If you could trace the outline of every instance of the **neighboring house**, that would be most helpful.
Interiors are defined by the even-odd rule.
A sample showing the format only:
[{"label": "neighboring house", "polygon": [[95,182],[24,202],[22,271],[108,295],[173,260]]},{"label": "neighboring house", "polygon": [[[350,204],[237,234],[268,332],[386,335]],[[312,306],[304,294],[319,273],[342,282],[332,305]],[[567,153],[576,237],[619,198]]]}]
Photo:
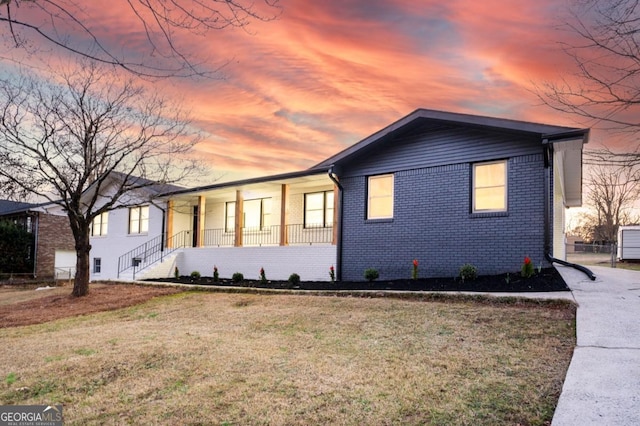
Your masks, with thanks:
[{"label": "neighboring house", "polygon": [[457,276],[460,266],[468,262],[476,266],[480,275],[519,271],[525,255],[545,268],[552,256],[564,260],[564,209],[582,203],[582,144],[587,143],[590,130],[420,109],[313,167],[304,171],[161,193],[152,205],[141,205],[128,210],[108,212],[109,232],[92,238],[94,270],[91,278],[126,279],[172,275],[176,266],[185,275],[195,271],[210,276],[215,265],[223,278],[240,271],[248,278],[257,278],[261,267],[269,279],[286,279],[294,271],[304,280],[329,280],[329,268],[334,265],[339,280],[363,280],[364,269],[377,268],[381,279],[409,278],[413,259],[419,260],[421,277]]},{"label": "neighboring house", "polygon": [[72,278],[75,274],[75,245],[66,214],[58,207],[50,204],[31,204],[4,200],[0,200],[0,219],[10,220],[19,224],[34,235],[34,245],[32,251],[34,262],[33,277],[45,279],[57,278],[62,279]]}]

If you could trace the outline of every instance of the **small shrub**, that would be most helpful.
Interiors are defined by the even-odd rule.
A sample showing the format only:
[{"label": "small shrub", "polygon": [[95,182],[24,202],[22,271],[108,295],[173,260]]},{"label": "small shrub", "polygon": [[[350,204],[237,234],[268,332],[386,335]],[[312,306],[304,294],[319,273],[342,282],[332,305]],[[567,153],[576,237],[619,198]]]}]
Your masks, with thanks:
[{"label": "small shrub", "polygon": [[244,277],[242,273],[238,272],[237,272],[232,275],[232,280],[234,283],[238,283],[244,280]]},{"label": "small shrub", "polygon": [[333,264],[329,269],[329,274],[331,283],[334,283],[335,281],[335,270]]},{"label": "small shrub", "polygon": [[214,266],[213,273],[213,280],[214,282],[218,282],[219,280],[219,274],[217,266]]},{"label": "small shrub", "polygon": [[293,285],[298,285],[300,282],[300,277],[297,273],[293,273],[289,276],[288,281],[289,283]]},{"label": "small shrub", "polygon": [[379,278],[379,274],[376,268],[369,268],[364,271],[364,276],[370,283],[378,278]]},{"label": "small shrub", "polygon": [[418,260],[416,259],[414,259],[412,263],[413,268],[412,269],[412,279],[415,280],[418,278]]},{"label": "small shrub", "polygon": [[177,266],[174,269],[174,278],[178,279],[180,275],[179,274],[179,270]]},{"label": "small shrub", "polygon": [[194,279],[200,279],[201,275],[199,271],[192,271],[190,275],[191,278]]},{"label": "small shrub", "polygon": [[259,278],[261,283],[263,284],[267,283],[266,273],[265,272],[264,268],[261,268],[259,274]]},{"label": "small shrub", "polygon": [[471,264],[464,264],[460,269],[459,276],[462,281],[472,281],[476,279],[477,277],[477,270],[475,266]]},{"label": "small shrub", "polygon": [[535,272],[533,264],[531,260],[528,256],[525,256],[523,264],[521,268],[521,276],[525,278],[529,278],[533,276]]}]

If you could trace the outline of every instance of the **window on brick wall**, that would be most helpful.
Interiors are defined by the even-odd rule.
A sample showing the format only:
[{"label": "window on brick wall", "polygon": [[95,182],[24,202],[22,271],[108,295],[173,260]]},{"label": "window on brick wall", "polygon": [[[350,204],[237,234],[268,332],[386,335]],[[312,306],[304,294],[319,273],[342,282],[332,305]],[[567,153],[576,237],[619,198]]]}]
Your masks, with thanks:
[{"label": "window on brick wall", "polygon": [[393,218],[394,204],[394,178],[393,174],[387,174],[385,175],[370,176],[368,179],[367,194],[367,219],[386,219]]},{"label": "window on brick wall", "polygon": [[91,232],[91,236],[103,236],[107,235],[108,221],[108,212],[104,212],[94,218],[92,223]]},{"label": "window on brick wall", "polygon": [[225,232],[230,233],[235,232],[235,228],[236,206],[236,202],[227,202],[225,205]]},{"label": "window on brick wall", "polygon": [[149,206],[141,206],[137,207],[129,208],[129,234],[143,234],[148,232],[149,220]]},{"label": "window on brick wall", "polygon": [[101,271],[101,258],[94,258],[93,261],[93,273],[96,274],[100,273]]},{"label": "window on brick wall", "polygon": [[305,194],[304,203],[304,228],[329,227],[333,226],[334,206],[334,191],[322,191],[324,192],[307,193]]},{"label": "window on brick wall", "polygon": [[507,160],[473,164],[472,169],[472,213],[495,212],[502,212],[507,211]]}]

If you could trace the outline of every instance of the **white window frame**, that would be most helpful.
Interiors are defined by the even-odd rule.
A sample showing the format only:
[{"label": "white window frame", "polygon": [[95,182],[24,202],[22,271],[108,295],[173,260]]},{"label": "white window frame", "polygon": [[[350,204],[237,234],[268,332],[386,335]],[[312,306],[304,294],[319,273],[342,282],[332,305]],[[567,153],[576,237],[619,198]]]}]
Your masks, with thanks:
[{"label": "white window frame", "polygon": [[[333,190],[326,191],[320,191],[304,194],[304,210],[303,227],[305,228],[332,227],[334,220],[334,202],[333,197],[335,196]],[[307,200],[308,196],[318,195],[322,194],[322,210],[323,218],[322,223],[309,223],[308,218],[308,212],[311,212],[308,208],[308,202]],[[331,202],[329,199],[330,195],[333,196]],[[321,209],[314,209],[313,211],[318,211]]]},{"label": "white window frame", "polygon": [[243,208],[243,228],[248,231],[263,231],[268,230],[271,226],[270,220],[271,218],[271,213],[270,209],[267,209],[265,205],[266,201],[272,202],[272,197],[267,197],[265,198],[260,198],[248,200],[244,200],[243,206],[251,202],[259,202],[259,223],[258,227],[247,227],[247,222],[246,215],[247,213],[245,208]]},{"label": "white window frame", "polygon": [[[133,207],[129,208],[129,234],[134,235],[147,234],[149,226],[149,206],[147,205],[145,206],[141,206]],[[144,218],[143,212],[147,211],[146,212],[146,218]]]},{"label": "white window frame", "polygon": [[91,236],[106,236],[108,231],[108,212],[104,212],[99,215],[95,217],[92,222],[91,231]]},{"label": "white window frame", "polygon": [[[236,205],[235,201],[225,202],[225,233],[235,233],[235,220],[237,212]],[[229,211],[231,206],[233,206],[233,215],[230,215]]]},{"label": "white window frame", "polygon": [[100,274],[101,272],[101,258],[97,257],[95,258],[93,258],[93,273],[96,274]]},{"label": "white window frame", "polygon": [[[483,213],[504,212],[508,211],[508,160],[500,160],[498,161],[494,161],[475,163],[472,166],[472,213]],[[480,187],[476,186],[476,172],[479,167],[495,165],[496,164],[504,164],[504,175],[503,184],[499,185]],[[503,188],[503,208],[480,209],[476,207],[478,197],[477,192],[478,189],[488,189],[491,188]]]},{"label": "white window frame", "polygon": [[[367,182],[367,220],[392,219],[394,214],[394,197],[395,181],[394,174],[383,174],[379,175],[369,176]],[[382,199],[389,199],[391,204],[391,211],[390,215],[374,215],[371,210],[373,200],[379,200]],[[371,190],[372,186],[372,182],[377,179],[386,179],[391,178],[391,194],[373,194]]]}]

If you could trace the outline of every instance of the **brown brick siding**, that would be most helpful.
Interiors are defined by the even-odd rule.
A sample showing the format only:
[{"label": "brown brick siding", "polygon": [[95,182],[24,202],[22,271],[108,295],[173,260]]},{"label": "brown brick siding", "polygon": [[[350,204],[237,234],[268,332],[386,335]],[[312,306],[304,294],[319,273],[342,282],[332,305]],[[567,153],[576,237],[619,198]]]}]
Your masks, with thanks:
[{"label": "brown brick siding", "polygon": [[39,213],[38,218],[38,231],[36,253],[36,273],[38,277],[43,278],[53,277],[55,273],[55,250],[75,250],[75,242],[69,224],[69,219],[65,216],[59,216],[43,213]]}]

